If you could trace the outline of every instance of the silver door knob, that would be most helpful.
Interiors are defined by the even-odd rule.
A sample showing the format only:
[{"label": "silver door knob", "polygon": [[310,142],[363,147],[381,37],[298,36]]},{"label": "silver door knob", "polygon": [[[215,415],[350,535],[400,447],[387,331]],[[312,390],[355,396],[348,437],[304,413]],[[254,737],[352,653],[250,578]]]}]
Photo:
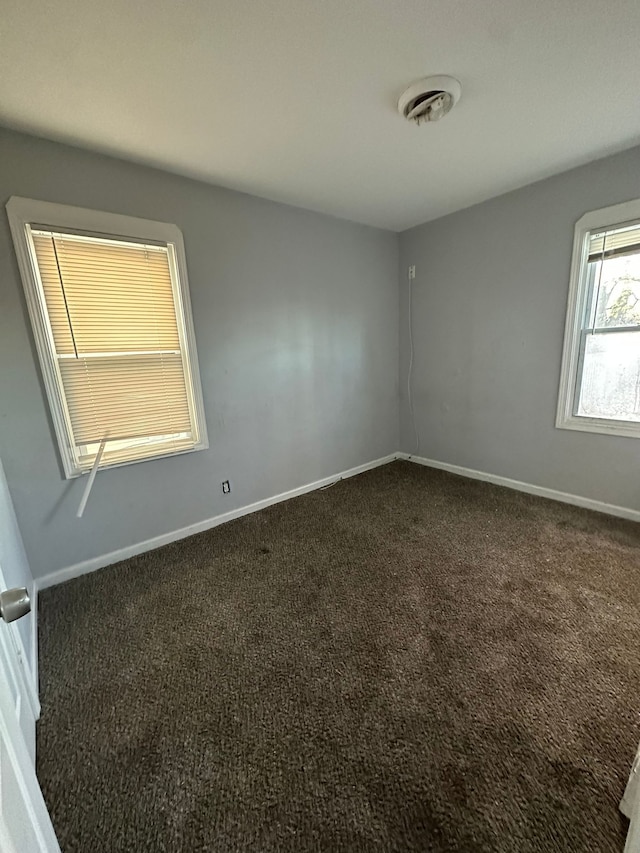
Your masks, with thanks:
[{"label": "silver door knob", "polygon": [[0,616],[7,622],[12,622],[20,618],[30,612],[31,608],[31,602],[26,588],[13,588],[0,593]]}]

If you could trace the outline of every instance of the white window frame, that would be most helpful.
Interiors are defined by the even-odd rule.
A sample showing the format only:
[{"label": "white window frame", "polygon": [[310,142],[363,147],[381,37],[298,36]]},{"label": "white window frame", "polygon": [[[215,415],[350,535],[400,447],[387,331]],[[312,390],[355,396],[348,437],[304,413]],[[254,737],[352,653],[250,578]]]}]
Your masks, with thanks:
[{"label": "white window frame", "polygon": [[575,225],[569,289],[556,424],[558,428],[629,437],[640,437],[640,422],[577,415],[575,410],[578,397],[578,383],[580,379],[581,337],[584,326],[589,297],[588,262],[590,233],[634,224],[640,220],[640,198],[590,212],[582,216]]},{"label": "white window frame", "polygon": [[149,457],[101,464],[99,468],[118,467],[196,451],[209,448],[191,307],[183,236],[177,225],[13,196],[9,200],[6,207],[45,387],[66,479],[71,479],[87,472],[80,467],[43,290],[33,248],[29,246],[29,234],[26,225],[83,232],[92,235],[144,242],[161,243],[167,245],[178,329],[192,420],[196,431],[194,446]]}]

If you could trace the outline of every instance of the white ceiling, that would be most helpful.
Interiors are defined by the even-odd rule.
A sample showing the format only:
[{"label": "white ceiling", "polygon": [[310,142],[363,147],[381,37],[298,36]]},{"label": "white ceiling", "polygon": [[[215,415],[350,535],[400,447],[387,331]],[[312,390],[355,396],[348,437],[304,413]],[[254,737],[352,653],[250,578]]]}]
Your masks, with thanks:
[{"label": "white ceiling", "polygon": [[[153,165],[258,195],[399,231],[640,141],[640,2],[634,0],[385,0],[55,0],[2,0],[0,22],[0,124]],[[464,86],[461,102],[441,123],[415,127],[396,114],[397,96],[415,79],[440,72],[456,76]]]}]

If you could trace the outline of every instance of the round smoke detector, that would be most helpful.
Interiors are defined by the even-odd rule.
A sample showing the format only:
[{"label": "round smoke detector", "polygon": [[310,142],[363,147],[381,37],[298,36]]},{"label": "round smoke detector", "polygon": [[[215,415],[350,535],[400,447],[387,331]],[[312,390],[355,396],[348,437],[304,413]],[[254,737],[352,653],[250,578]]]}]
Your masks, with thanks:
[{"label": "round smoke detector", "polygon": [[406,89],[400,97],[398,103],[398,110],[407,120],[414,121],[419,124],[423,121],[437,121],[447,114],[459,100],[461,93],[461,85],[457,79],[447,75],[440,75],[425,78],[416,82]]}]

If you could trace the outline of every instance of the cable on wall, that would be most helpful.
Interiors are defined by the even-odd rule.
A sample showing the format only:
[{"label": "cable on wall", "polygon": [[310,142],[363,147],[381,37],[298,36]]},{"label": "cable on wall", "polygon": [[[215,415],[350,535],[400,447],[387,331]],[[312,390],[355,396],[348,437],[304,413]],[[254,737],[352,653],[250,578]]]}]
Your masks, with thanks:
[{"label": "cable on wall", "polygon": [[408,399],[414,435],[415,449],[415,455],[419,453],[420,447],[419,436],[417,428],[413,399],[412,386],[412,382],[414,358],[413,325],[413,321],[412,317],[413,311],[413,287],[412,283],[415,276],[415,266],[410,269],[409,282],[409,310],[408,314],[410,353],[409,365],[407,377],[407,389]]}]

